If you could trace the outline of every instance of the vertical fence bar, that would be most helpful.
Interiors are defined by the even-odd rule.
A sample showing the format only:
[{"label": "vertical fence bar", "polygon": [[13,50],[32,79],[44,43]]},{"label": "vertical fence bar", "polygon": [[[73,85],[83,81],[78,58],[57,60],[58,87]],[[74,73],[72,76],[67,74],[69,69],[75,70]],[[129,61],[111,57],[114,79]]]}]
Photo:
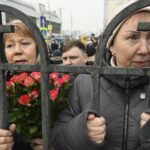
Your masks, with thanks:
[{"label": "vertical fence bar", "polygon": [[[7,127],[8,113],[7,105],[6,96],[5,80],[5,71],[1,70],[0,71],[0,128],[5,128]],[[3,46],[4,45],[0,44],[0,63],[3,63],[4,61],[4,57]],[[3,42],[3,33],[0,33],[0,40],[2,44]],[[0,11],[0,25],[2,25],[2,14]]]},{"label": "vertical fence bar", "polygon": [[93,98],[91,102],[91,107],[90,105],[91,108],[89,109],[93,109],[92,110],[97,112],[95,113],[98,113],[99,115],[100,109],[99,105],[100,107],[99,102],[100,104],[100,80],[99,76],[100,78],[99,74],[93,73],[91,73],[91,75],[93,83]]},{"label": "vertical fence bar", "polygon": [[5,75],[4,71],[0,70],[0,128],[6,129],[4,128],[6,128],[8,124],[7,125],[8,121],[8,113],[7,104],[6,97],[5,82]]},{"label": "vertical fence bar", "polygon": [[[43,142],[44,150],[51,150],[51,140],[50,140],[51,138],[50,133],[51,129],[51,125],[50,120],[51,122],[50,106],[49,88],[50,88],[48,83],[49,81],[49,77],[48,73],[44,72],[41,69],[41,94],[42,102],[41,100],[42,104],[42,132]],[[43,66],[40,68],[44,68]]]}]

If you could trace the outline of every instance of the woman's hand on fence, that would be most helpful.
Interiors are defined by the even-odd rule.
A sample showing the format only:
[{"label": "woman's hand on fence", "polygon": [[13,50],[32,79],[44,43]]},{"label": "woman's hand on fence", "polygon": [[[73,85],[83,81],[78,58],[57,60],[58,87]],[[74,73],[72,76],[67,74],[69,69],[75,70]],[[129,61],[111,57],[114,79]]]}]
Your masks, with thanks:
[{"label": "woman's hand on fence", "polygon": [[33,150],[43,150],[43,140],[39,138],[35,138],[37,139],[33,139],[31,142],[31,143]]},{"label": "woman's hand on fence", "polygon": [[141,122],[140,123],[142,128],[144,124],[145,125],[146,122],[150,120],[150,113],[142,113],[141,116]]},{"label": "woman's hand on fence", "polygon": [[16,125],[14,124],[13,124],[9,126],[9,130],[0,129],[0,150],[11,150],[13,148],[14,142],[13,137],[13,133],[14,133],[16,129]]},{"label": "woman's hand on fence", "polygon": [[103,142],[106,134],[106,130],[105,119],[102,117],[96,117],[95,114],[88,114],[87,119],[87,134],[91,141],[93,141],[97,143],[98,144],[99,144]]}]

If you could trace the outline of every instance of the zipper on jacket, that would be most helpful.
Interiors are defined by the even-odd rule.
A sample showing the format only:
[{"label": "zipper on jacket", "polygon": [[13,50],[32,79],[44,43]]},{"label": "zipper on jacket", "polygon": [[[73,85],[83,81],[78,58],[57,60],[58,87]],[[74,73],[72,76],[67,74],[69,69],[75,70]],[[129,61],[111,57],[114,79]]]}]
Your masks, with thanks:
[{"label": "zipper on jacket", "polygon": [[123,132],[122,146],[122,150],[127,150],[127,141],[128,137],[127,139],[128,135],[128,121],[129,117],[128,119],[129,115],[129,96],[130,82],[128,78],[125,83],[125,105],[124,109],[125,107],[124,112],[124,117]]}]

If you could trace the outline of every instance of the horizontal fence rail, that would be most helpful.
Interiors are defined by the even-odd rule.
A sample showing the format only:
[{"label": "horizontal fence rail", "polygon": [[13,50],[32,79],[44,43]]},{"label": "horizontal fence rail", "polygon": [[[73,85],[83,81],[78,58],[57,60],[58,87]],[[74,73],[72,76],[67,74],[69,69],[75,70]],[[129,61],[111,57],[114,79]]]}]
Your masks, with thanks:
[{"label": "horizontal fence rail", "polygon": [[53,72],[68,73],[72,73],[85,74],[83,73],[90,74],[92,73],[99,74],[100,76],[105,75],[110,75],[127,76],[150,76],[150,69],[149,67],[141,68],[131,68],[111,67],[104,67],[93,65],[95,66],[73,66],[57,65],[51,64],[46,66],[38,64],[36,65],[17,65],[9,64],[5,63],[7,64],[1,64],[0,66],[0,70],[4,70],[17,71],[32,71],[30,70],[37,72],[41,71],[41,70],[45,72]]}]

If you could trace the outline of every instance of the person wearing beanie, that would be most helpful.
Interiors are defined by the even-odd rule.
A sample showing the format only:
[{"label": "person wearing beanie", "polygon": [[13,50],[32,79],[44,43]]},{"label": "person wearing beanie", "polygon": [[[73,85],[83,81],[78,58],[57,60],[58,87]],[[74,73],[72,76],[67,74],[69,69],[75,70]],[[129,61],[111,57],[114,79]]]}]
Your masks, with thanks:
[{"label": "person wearing beanie", "polygon": [[[68,95],[70,107],[63,110],[59,115],[53,131],[53,142],[57,150],[150,150],[150,93],[149,89],[150,85],[150,78],[141,76],[121,76],[110,75],[100,76],[100,89],[95,89],[100,92],[99,102],[97,106],[99,110],[95,110],[90,107],[93,99],[93,88],[91,75],[78,75],[70,89]],[[104,62],[106,66],[113,67],[123,67],[140,68],[150,67],[150,31],[137,31],[138,22],[150,22],[150,8],[145,8],[135,12],[121,22],[116,28],[108,41],[104,57]],[[128,2],[124,6],[116,15],[124,8],[125,8],[136,0]]]}]

